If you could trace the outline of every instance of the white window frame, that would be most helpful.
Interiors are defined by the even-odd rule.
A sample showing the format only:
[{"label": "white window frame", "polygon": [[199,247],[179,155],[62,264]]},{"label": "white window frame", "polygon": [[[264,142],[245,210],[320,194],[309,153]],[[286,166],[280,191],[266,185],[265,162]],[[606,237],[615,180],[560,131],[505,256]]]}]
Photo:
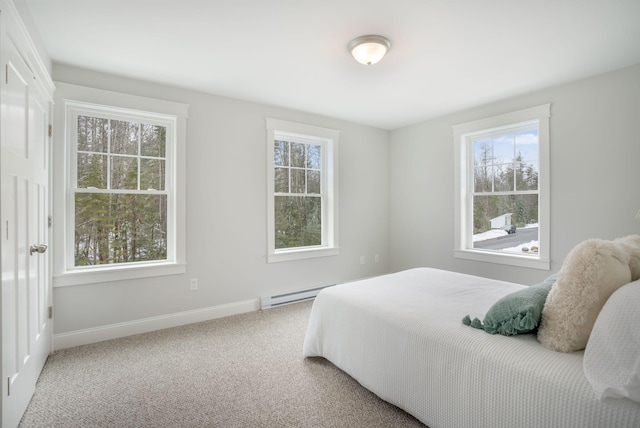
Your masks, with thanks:
[{"label": "white window frame", "polygon": [[[270,118],[266,118],[267,139],[267,259],[269,263],[338,255],[339,251],[338,238],[338,154],[339,131],[321,127]],[[322,148],[321,195],[323,199],[322,208],[322,244],[318,246],[279,249],[275,249],[275,224],[274,201],[275,197],[274,178],[274,141],[287,139],[309,144],[319,144]]]},{"label": "white window frame", "polygon": [[[547,104],[453,126],[455,177],[455,241],[454,254],[456,258],[547,270],[550,268],[550,179],[549,156],[549,130],[550,104]],[[522,255],[490,250],[474,249],[472,241],[473,229],[472,221],[473,215],[472,195],[473,185],[473,152],[470,142],[473,137],[480,134],[507,129],[537,120],[538,126],[539,160],[538,195],[539,253],[535,255]]]},{"label": "white window frame", "polygon": [[[56,115],[53,183],[54,240],[56,247],[53,258],[53,287],[97,283],[186,273],[185,213],[185,187],[186,120],[188,115],[188,105],[56,82]],[[75,184],[76,162],[77,114],[91,115],[92,113],[130,121],[141,121],[167,126],[166,163],[165,189],[167,194],[167,260],[75,267],[74,262],[74,193],[72,188]]]}]

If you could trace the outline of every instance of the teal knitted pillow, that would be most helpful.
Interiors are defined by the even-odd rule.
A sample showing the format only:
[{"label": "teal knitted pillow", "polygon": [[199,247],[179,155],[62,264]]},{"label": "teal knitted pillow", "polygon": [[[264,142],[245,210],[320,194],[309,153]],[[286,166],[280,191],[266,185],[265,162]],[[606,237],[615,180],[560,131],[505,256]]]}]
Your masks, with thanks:
[{"label": "teal knitted pillow", "polygon": [[556,274],[549,277],[543,282],[523,289],[503,297],[490,308],[482,322],[477,318],[471,319],[469,315],[465,316],[462,321],[465,325],[469,325],[475,328],[482,329],[491,334],[499,334],[507,336],[530,333],[535,331],[539,325],[543,308],[548,294],[556,279]]}]

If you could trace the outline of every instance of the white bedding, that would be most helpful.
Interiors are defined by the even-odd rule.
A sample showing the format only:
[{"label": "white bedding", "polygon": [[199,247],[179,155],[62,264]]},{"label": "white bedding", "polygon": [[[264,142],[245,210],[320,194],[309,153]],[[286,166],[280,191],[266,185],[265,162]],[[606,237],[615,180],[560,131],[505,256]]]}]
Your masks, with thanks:
[{"label": "white bedding", "polygon": [[509,337],[494,335],[463,325],[461,321],[465,314],[482,319],[486,311],[501,297],[525,286],[429,268],[419,268],[328,288],[320,292],[314,303],[303,348],[305,357],[324,357],[383,399],[407,411],[431,428],[526,427],[640,427],[640,404],[624,399],[598,400],[583,373],[583,351],[566,354],[544,349],[532,334]]}]

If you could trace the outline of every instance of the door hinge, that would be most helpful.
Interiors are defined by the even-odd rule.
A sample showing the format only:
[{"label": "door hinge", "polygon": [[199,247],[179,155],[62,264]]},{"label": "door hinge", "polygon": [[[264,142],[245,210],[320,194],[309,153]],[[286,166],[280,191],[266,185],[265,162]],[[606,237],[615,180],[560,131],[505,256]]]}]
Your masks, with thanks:
[{"label": "door hinge", "polygon": [[54,307],[50,306],[48,308],[48,318],[51,319],[53,318],[53,308]]},{"label": "door hinge", "polygon": [[51,228],[52,226],[52,217],[50,214],[48,217],[48,227]]},{"label": "door hinge", "polygon": [[11,382],[11,377],[7,377],[7,396],[10,396]]},{"label": "door hinge", "polygon": [[48,124],[48,137],[52,137],[53,132],[51,123],[49,126]]}]

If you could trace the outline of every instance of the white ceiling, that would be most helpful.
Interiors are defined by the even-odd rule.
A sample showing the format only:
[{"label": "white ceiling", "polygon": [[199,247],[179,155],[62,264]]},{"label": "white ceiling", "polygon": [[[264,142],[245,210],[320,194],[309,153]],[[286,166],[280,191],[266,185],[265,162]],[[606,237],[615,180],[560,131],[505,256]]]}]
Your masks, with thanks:
[{"label": "white ceiling", "polygon": [[[640,63],[640,0],[244,0],[19,0],[27,3],[47,51],[54,62],[241,99],[291,108],[386,129],[393,129],[480,104]],[[382,34],[390,39],[393,47],[381,62],[372,66],[361,65],[351,58],[346,47],[353,38],[367,34]]]}]

